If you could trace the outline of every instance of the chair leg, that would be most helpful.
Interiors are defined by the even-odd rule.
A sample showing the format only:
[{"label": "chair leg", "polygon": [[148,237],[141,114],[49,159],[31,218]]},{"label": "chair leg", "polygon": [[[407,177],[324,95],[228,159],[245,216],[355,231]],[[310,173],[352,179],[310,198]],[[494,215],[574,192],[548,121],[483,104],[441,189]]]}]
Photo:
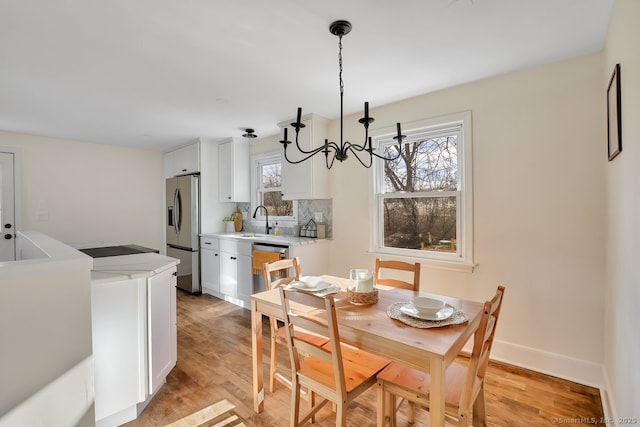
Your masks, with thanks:
[{"label": "chair leg", "polygon": [[385,393],[387,397],[386,398],[387,403],[385,411],[386,411],[388,415],[388,419],[390,427],[397,427],[397,396],[394,394],[387,391]]},{"label": "chair leg", "polygon": [[386,395],[384,391],[384,387],[382,383],[377,383],[377,390],[376,394],[377,400],[377,411],[376,409],[377,417],[377,426],[382,427],[385,425],[387,414],[386,412],[387,408],[388,397]]},{"label": "chair leg", "polygon": [[415,420],[416,407],[415,403],[411,401],[407,401],[408,406],[407,409],[407,416],[408,422],[412,425],[414,424]]},{"label": "chair leg", "polygon": [[485,387],[484,380],[480,386],[479,394],[477,395],[473,405],[473,425],[477,427],[477,426],[486,427],[486,410]]},{"label": "chair leg", "polygon": [[336,427],[346,427],[346,416],[347,418],[346,404],[343,402],[338,402],[337,404],[336,415]]},{"label": "chair leg", "polygon": [[298,427],[299,423],[300,407],[300,394],[301,388],[299,383],[294,379],[292,386],[291,399],[290,426],[293,427]]},{"label": "chair leg", "polygon": [[275,390],[275,376],[277,369],[277,360],[278,360],[277,356],[278,346],[276,341],[273,337],[271,341],[270,368],[269,381],[270,392],[271,390],[272,394]]}]

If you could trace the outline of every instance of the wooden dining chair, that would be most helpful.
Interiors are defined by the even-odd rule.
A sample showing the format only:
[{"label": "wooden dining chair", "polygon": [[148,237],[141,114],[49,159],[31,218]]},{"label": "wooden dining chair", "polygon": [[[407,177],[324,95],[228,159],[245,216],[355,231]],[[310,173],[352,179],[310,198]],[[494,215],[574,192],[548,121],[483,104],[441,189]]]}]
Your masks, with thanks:
[{"label": "wooden dining chair", "polygon": [[[420,275],[420,271],[421,263],[409,263],[401,261],[376,259],[375,270],[375,283],[378,284],[419,291]],[[392,278],[382,278],[382,269],[389,270],[398,270],[413,273],[413,282],[409,282]]]},{"label": "wooden dining chair", "polygon": [[[484,304],[480,325],[474,334],[473,349],[467,365],[463,365],[454,361],[445,372],[445,415],[448,420],[459,426],[486,426],[485,393],[485,376],[505,288],[500,285],[494,297]],[[430,374],[392,362],[378,376],[377,384],[378,414],[378,426],[387,424],[396,427],[396,413],[399,406],[405,400],[420,407],[429,408],[430,385]],[[410,406],[407,415],[409,423],[414,423],[414,408]],[[396,402],[398,397],[402,398],[397,406]]]},{"label": "wooden dining chair", "polygon": [[[284,259],[269,263],[264,263],[263,268],[263,272],[266,290],[274,289],[285,286],[295,280],[299,280],[301,276],[301,267],[298,257],[291,259]],[[275,389],[275,381],[277,380],[291,390],[290,370],[286,376],[278,370],[278,350],[279,344],[287,345],[286,332],[284,328],[280,326],[277,319],[270,318],[270,344],[271,349],[270,358],[269,386],[272,393]],[[322,345],[328,342],[327,336],[317,336],[310,333],[299,332],[302,339]]]},{"label": "wooden dining chair", "polygon": [[[331,296],[321,297],[308,293],[280,288],[282,304],[286,321],[285,325],[292,368],[292,394],[290,424],[293,427],[301,426],[311,419],[312,423],[316,414],[326,403],[331,402],[335,407],[337,427],[346,426],[347,406],[358,396],[376,383],[376,374],[389,364],[388,360],[348,346],[340,343],[334,298]],[[300,418],[300,408],[301,386],[323,398],[318,404],[314,405]],[[299,338],[300,328],[329,337],[329,342],[322,346]],[[301,354],[309,355],[305,359]]]}]

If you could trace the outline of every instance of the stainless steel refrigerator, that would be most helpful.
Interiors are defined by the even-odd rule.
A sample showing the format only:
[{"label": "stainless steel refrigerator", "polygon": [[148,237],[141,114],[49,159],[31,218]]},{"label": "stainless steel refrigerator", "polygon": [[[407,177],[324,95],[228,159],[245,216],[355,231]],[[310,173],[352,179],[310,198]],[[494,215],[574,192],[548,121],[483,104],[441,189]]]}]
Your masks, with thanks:
[{"label": "stainless steel refrigerator", "polygon": [[167,255],[181,260],[177,267],[177,287],[191,293],[200,292],[199,238],[200,224],[199,175],[185,175],[166,179],[166,229]]}]

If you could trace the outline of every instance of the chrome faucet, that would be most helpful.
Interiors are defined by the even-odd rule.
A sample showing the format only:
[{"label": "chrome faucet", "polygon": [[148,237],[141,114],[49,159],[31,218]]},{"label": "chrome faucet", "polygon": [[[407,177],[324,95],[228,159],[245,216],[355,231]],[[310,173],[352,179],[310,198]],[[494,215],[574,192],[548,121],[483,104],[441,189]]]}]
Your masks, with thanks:
[{"label": "chrome faucet", "polygon": [[270,226],[269,228],[268,217],[268,212],[267,208],[263,205],[258,205],[260,206],[257,206],[254,212],[253,217],[255,220],[258,210],[258,209],[263,208],[265,212],[266,221],[265,228],[265,234],[269,235]]}]

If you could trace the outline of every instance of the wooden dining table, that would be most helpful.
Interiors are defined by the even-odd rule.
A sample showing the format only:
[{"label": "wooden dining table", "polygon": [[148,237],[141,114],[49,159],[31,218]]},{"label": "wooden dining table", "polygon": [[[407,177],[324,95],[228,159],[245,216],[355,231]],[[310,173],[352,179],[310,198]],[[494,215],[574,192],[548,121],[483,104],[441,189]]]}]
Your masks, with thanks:
[{"label": "wooden dining table", "polygon": [[[483,304],[478,302],[390,287],[378,286],[378,303],[369,305],[352,305],[347,299],[346,289],[349,283],[348,279],[331,276],[321,276],[324,281],[340,284],[343,290],[332,296],[335,298],[339,332],[341,341],[396,362],[430,373],[431,379],[430,410],[430,426],[444,426],[445,416],[445,371],[479,326]],[[389,317],[386,309],[395,302],[407,302],[419,295],[440,299],[465,313],[468,318],[467,322],[461,324],[430,328],[416,328]],[[282,320],[284,316],[279,291],[275,289],[253,294],[251,298],[252,342],[253,397],[255,412],[261,412],[264,408],[265,395],[262,362],[263,353],[262,314]]]}]

